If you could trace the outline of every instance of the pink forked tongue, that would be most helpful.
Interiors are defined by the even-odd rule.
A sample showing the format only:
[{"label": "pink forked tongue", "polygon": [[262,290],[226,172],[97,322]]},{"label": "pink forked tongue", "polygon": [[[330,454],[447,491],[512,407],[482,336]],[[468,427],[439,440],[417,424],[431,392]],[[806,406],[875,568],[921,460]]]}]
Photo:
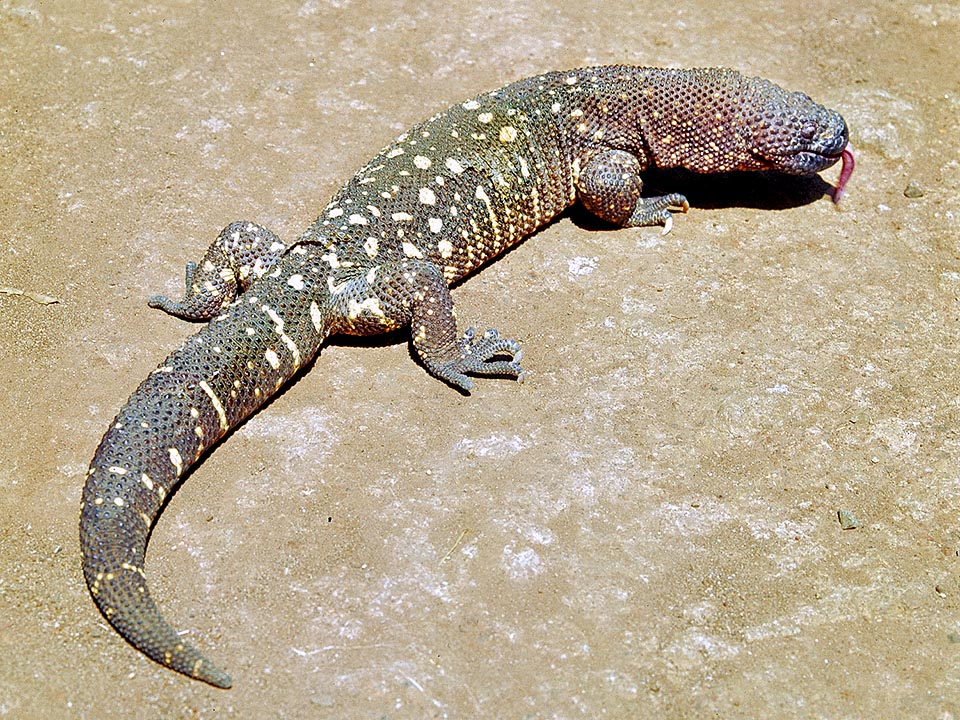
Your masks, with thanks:
[{"label": "pink forked tongue", "polygon": [[834,203],[839,203],[846,185],[854,170],[855,162],[851,144],[848,143],[842,152],[842,167],[836,187],[833,194],[833,199]]}]

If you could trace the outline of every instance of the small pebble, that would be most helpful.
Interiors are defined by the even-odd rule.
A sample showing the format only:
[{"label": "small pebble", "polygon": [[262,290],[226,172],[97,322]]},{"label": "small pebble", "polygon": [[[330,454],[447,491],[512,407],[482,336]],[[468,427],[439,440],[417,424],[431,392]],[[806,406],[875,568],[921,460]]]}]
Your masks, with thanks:
[{"label": "small pebble", "polygon": [[845,530],[854,529],[860,526],[860,523],[848,510],[840,509],[837,513],[841,528]]},{"label": "small pebble", "polygon": [[924,192],[920,185],[915,181],[911,179],[906,186],[903,192],[904,196],[911,199],[923,197],[924,196]]}]

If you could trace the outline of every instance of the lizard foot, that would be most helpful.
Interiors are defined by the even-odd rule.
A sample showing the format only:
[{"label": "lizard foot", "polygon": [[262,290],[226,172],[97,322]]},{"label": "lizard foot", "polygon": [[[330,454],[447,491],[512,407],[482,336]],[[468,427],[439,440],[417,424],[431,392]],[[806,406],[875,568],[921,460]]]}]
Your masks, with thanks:
[{"label": "lizard foot", "polygon": [[666,235],[672,227],[672,211],[678,211],[686,213],[689,209],[689,202],[683,194],[673,193],[668,195],[646,198],[641,198],[629,220],[625,223],[625,227],[636,227],[656,225],[663,225],[664,229],[662,234]]},{"label": "lizard foot", "polygon": [[210,315],[198,314],[198,308],[194,307],[195,303],[196,293],[193,288],[198,263],[190,261],[186,263],[185,276],[185,283],[186,293],[182,301],[174,301],[163,295],[158,294],[150,297],[147,304],[150,308],[160,309],[169,314],[190,320],[207,319]]},{"label": "lizard foot", "polygon": [[[519,343],[510,339],[501,337],[497,330],[489,329],[481,336],[477,338],[475,328],[470,327],[465,333],[463,338],[459,341],[460,357],[437,368],[436,372],[438,376],[455,386],[467,391],[471,390],[473,383],[466,373],[490,376],[504,376],[516,378],[519,382],[523,380],[525,373],[519,363],[522,353]],[[510,359],[495,359],[499,358],[510,357]]]}]

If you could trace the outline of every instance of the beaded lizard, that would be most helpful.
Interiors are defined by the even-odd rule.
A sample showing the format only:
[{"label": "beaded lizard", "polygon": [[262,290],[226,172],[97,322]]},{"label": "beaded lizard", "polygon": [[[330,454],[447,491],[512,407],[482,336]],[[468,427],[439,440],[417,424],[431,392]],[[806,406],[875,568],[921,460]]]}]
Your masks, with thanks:
[{"label": "beaded lizard", "polygon": [[410,327],[414,353],[430,373],[465,392],[473,386],[468,374],[522,378],[519,344],[492,330],[458,336],[449,287],[578,201],[599,218],[622,227],[661,225],[669,231],[672,211],[687,211],[688,203],[681,193],[642,198],[640,172],[651,167],[683,167],[699,173],[770,170],[808,176],[844,160],[834,199],[838,199],[854,167],[847,126],[839,114],[765,80],[722,69],[681,70],[611,66],[550,73],[522,80],[456,105],[416,126],[385,148],[336,194],[315,222],[290,246],[254,222],[228,224],[198,265],[187,263],[185,297],[177,302],[155,295],[148,304],[187,319],[211,321],[170,355],[135,391],[101,440],[86,477],[80,523],[83,570],[90,593],[106,620],[132,645],[160,664],[218,687],[230,687],[231,679],[179,636],[163,618],[147,590],[143,565],[148,538],[170,492],[204,453],[266,401],[315,356],[331,333],[369,335]]}]

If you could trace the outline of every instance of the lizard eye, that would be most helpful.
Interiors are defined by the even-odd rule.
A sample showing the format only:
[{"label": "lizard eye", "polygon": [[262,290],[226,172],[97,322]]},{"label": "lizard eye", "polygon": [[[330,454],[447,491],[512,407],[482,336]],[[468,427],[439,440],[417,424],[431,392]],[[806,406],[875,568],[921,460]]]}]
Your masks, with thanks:
[{"label": "lizard eye", "polygon": [[817,128],[816,124],[812,122],[808,122],[803,125],[800,131],[800,135],[803,139],[808,141],[813,140],[817,132]]}]

